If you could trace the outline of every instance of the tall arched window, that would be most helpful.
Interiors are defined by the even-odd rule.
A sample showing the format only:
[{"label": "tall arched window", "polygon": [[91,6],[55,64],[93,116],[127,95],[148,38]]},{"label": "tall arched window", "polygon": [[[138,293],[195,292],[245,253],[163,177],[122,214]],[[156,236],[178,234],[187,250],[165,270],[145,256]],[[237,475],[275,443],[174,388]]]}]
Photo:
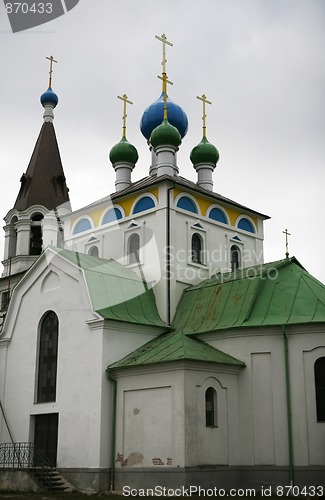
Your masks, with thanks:
[{"label": "tall arched window", "polygon": [[240,250],[238,246],[234,245],[232,245],[230,251],[231,270],[232,271],[234,271],[240,267]]},{"label": "tall arched window", "polygon": [[325,357],[321,357],[316,360],[314,366],[315,382],[316,402],[316,406],[317,422],[325,422]]},{"label": "tall arched window", "polygon": [[198,233],[194,233],[192,236],[191,246],[192,256],[192,262],[202,264],[202,255],[203,245],[202,238]]},{"label": "tall arched window", "polygon": [[206,427],[216,427],[217,425],[217,395],[215,389],[211,387],[208,387],[205,393],[205,411],[206,423]]},{"label": "tall arched window", "polygon": [[134,264],[138,262],[139,262],[140,241],[140,237],[136,232],[129,237],[128,242],[128,263],[130,264]]},{"label": "tall arched window", "polygon": [[30,255],[40,255],[42,251],[42,246],[43,242],[42,237],[42,232],[41,221],[44,217],[42,213],[37,213],[32,216],[31,220],[32,220],[31,224],[30,241]]},{"label": "tall arched window", "polygon": [[11,219],[10,224],[11,228],[9,242],[8,255],[9,259],[11,257],[15,257],[16,255],[17,241],[17,231],[15,225],[19,219],[15,216]]},{"label": "tall arched window", "polygon": [[40,331],[39,345],[38,366],[37,402],[52,402],[56,400],[57,361],[58,357],[58,317],[53,311],[49,311],[44,317],[41,324]]}]

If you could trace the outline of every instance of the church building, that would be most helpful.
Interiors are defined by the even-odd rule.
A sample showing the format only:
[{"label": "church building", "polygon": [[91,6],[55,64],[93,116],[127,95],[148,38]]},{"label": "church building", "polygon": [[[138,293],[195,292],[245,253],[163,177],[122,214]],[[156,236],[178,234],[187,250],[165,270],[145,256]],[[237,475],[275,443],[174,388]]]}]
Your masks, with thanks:
[{"label": "church building", "polygon": [[294,256],[266,264],[263,255],[264,223],[270,217],[214,191],[213,179],[220,152],[207,138],[206,105],[210,103],[204,94],[198,97],[203,109],[202,140],[191,150],[190,161],[198,176],[195,183],[183,177],[176,156],[189,125],[186,113],[167,94],[166,45],[172,45],[164,35],[156,37],[163,45],[162,94],[142,115],[140,128],[152,156],[146,178],[132,182],[139,152],[126,138],[126,106],[131,103],[126,95],[118,96],[124,108],[122,138],[110,151],[109,158],[115,173],[115,192],[73,212],[53,123],[58,97],[52,89],[52,55],[48,88],[42,95],[43,123],[26,172],[22,174],[17,199],[4,218],[5,243],[0,293],[0,488],[29,489],[45,486],[35,474],[36,456],[39,469],[52,467],[75,488],[88,491],[119,491],[126,487],[144,489],[157,487],[256,488],[292,485],[319,493],[325,488],[325,286],[312,276]]}]

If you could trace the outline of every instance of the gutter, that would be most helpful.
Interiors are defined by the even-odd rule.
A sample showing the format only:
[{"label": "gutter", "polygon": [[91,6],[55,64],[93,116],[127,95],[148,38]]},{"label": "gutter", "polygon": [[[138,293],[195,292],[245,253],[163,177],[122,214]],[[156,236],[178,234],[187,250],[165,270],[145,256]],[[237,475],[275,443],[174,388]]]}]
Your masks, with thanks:
[{"label": "gutter", "polygon": [[111,455],[110,453],[111,461],[110,475],[109,490],[111,493],[114,491],[115,475],[115,455],[116,433],[116,411],[117,403],[116,405],[117,399],[117,380],[113,378],[107,369],[107,378],[111,381],[113,385],[112,402],[112,414],[111,437]]},{"label": "gutter", "polygon": [[170,238],[170,193],[175,187],[175,183],[172,187],[167,189],[167,212],[166,235],[166,243],[167,251],[166,255],[167,259],[166,265],[167,283],[167,323],[170,327],[171,319],[171,282],[170,275],[171,261]]},{"label": "gutter", "polygon": [[284,323],[282,326],[282,331],[284,342],[284,349],[285,371],[286,394],[287,406],[287,418],[288,440],[289,469],[289,476],[290,486],[294,486],[294,471],[293,448],[293,442],[292,421],[291,398],[291,387],[290,383],[289,362],[289,358],[288,339],[286,331],[286,326]]}]

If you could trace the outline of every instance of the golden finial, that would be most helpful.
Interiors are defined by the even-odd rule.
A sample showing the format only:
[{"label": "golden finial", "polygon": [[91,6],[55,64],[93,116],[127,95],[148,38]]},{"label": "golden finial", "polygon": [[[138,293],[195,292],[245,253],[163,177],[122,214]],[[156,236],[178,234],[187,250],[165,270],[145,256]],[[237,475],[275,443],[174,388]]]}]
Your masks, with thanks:
[{"label": "golden finial", "polygon": [[285,233],[286,237],[286,258],[289,258],[288,243],[288,236],[292,235],[287,231],[289,230],[285,229],[283,232],[284,235]]},{"label": "golden finial", "polygon": [[162,80],[162,90],[164,97],[164,119],[167,119],[167,84],[173,85],[173,82],[169,81],[167,76],[166,69],[166,61],[167,63],[166,54],[166,45],[173,46],[171,42],[167,40],[167,38],[165,34],[164,34],[160,36],[156,35],[155,38],[162,42],[163,46],[163,53],[162,68],[163,66],[162,76],[158,76],[158,78]]},{"label": "golden finial", "polygon": [[210,101],[208,101],[205,94],[202,94],[202,96],[197,96],[197,99],[201,100],[203,103],[203,114],[202,118],[203,122],[203,137],[207,138],[206,137],[206,116],[207,118],[206,111],[206,104],[210,104],[211,106],[212,102]]},{"label": "golden finial", "polygon": [[134,103],[129,100],[128,99],[126,94],[122,95],[124,96],[117,96],[117,98],[118,98],[124,102],[123,111],[123,115],[122,120],[123,118],[123,123],[122,134],[125,139],[126,137],[126,117],[127,119],[126,107],[127,103],[131,105]]},{"label": "golden finial", "polygon": [[57,62],[52,55],[50,57],[46,57],[50,62],[49,80],[49,88],[52,88],[52,80],[53,66],[53,62],[57,63]]}]

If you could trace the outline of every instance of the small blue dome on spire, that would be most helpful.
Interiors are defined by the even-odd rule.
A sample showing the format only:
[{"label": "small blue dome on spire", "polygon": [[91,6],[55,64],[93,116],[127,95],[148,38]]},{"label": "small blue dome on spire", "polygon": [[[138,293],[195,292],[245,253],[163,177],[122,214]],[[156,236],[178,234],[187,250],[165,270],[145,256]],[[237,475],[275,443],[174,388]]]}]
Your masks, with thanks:
[{"label": "small blue dome on spire", "polygon": [[40,100],[43,107],[47,106],[45,105],[51,105],[54,109],[58,103],[58,97],[53,91],[51,87],[49,87],[48,90],[41,95]]},{"label": "small blue dome on spire", "polygon": [[[140,129],[145,138],[149,140],[152,132],[156,128],[163,122],[164,116],[164,91],[159,98],[144,111],[140,124]],[[180,106],[172,101],[167,96],[167,104],[168,122],[172,125],[177,128],[182,138],[186,135],[188,128],[188,122],[187,115]]]}]

